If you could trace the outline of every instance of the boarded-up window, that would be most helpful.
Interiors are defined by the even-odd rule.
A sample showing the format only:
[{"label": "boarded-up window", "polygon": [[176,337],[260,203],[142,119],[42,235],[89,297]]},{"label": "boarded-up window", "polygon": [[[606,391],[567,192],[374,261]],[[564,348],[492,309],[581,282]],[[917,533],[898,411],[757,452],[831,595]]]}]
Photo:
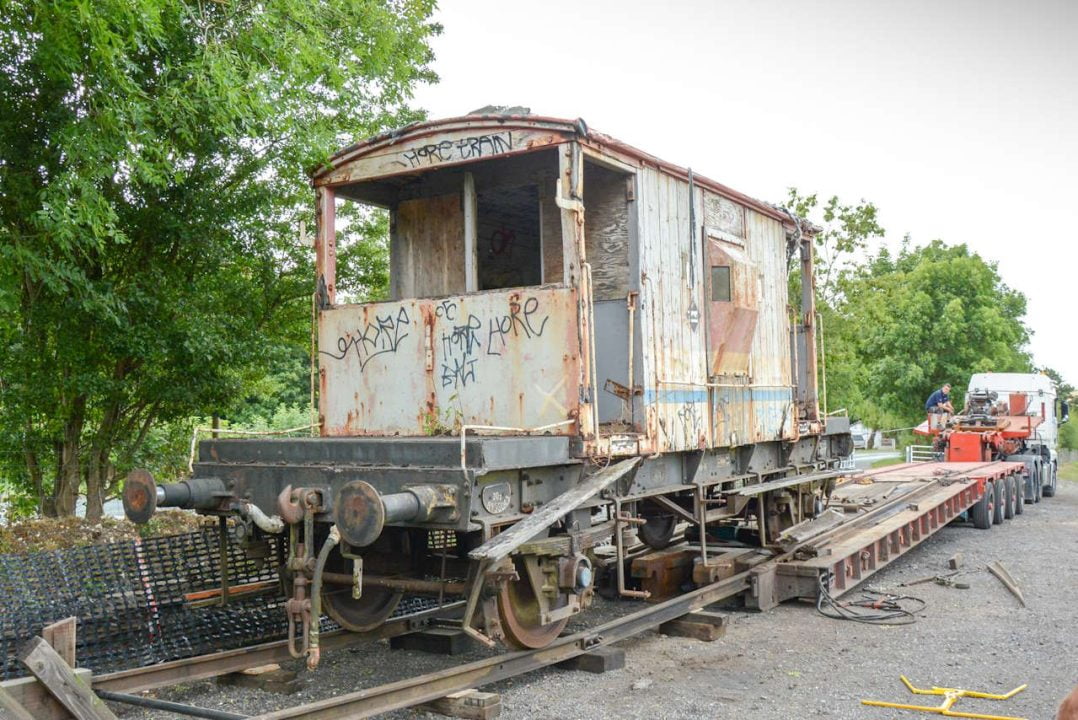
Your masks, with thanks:
[{"label": "boarded-up window", "polygon": [[591,265],[594,301],[624,299],[629,290],[630,258],[629,235],[629,211],[627,195],[627,182],[631,182],[631,176],[607,168],[596,163],[585,161],[584,185],[585,225],[585,251],[587,262]]},{"label": "boarded-up window", "polygon": [[731,270],[729,266],[712,266],[711,271],[711,297],[712,301],[723,302],[729,302],[732,296],[731,291],[731,281],[730,272]]}]

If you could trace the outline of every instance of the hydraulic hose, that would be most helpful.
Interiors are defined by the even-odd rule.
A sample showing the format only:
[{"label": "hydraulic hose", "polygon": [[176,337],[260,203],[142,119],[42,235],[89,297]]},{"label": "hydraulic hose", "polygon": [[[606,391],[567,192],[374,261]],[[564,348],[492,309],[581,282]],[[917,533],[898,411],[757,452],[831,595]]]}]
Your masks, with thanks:
[{"label": "hydraulic hose", "polygon": [[239,514],[252,522],[263,531],[272,534],[279,534],[283,533],[286,526],[282,518],[276,515],[272,516],[267,516],[262,510],[248,500],[235,503],[234,507]]},{"label": "hydraulic hose", "polygon": [[318,555],[313,575],[311,594],[311,622],[309,630],[309,645],[307,661],[308,670],[313,670],[318,666],[320,659],[319,637],[321,612],[321,594],[323,582],[323,575],[330,553],[340,540],[340,534],[336,525],[333,525]]}]

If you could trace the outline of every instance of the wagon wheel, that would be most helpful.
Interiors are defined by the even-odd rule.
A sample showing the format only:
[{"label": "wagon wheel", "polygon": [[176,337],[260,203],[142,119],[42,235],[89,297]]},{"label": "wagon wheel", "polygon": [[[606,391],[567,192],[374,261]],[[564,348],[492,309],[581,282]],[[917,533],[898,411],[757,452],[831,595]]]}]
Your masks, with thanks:
[{"label": "wagon wheel", "polygon": [[[567,624],[569,617],[545,625],[540,622],[541,606],[529,580],[527,570],[522,559],[517,558],[513,561],[519,579],[507,581],[498,595],[497,600],[500,621],[508,643],[520,649],[532,649],[544,647],[555,640]],[[559,594],[558,600],[553,604],[555,608],[564,606],[567,602],[564,594]]]},{"label": "wagon wheel", "polygon": [[352,588],[345,586],[337,586],[324,589],[322,593],[322,604],[324,612],[342,627],[350,631],[359,632],[371,630],[383,624],[393,613],[402,597],[402,593],[385,587],[364,586],[361,598],[355,600],[352,596]]},{"label": "wagon wheel", "polygon": [[677,524],[677,518],[671,514],[665,515],[656,515],[648,517],[645,523],[639,527],[638,534],[641,541],[653,550],[662,550],[670,544]]}]

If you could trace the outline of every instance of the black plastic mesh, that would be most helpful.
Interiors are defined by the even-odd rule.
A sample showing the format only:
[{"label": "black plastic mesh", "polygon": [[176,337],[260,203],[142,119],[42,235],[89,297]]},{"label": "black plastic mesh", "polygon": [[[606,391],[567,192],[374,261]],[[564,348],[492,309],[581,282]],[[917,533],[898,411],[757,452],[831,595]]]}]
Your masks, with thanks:
[{"label": "black plastic mesh", "polygon": [[26,674],[14,656],[19,646],[51,623],[71,616],[77,617],[77,655],[79,664],[101,674],[284,637],[286,620],[277,588],[275,562],[248,558],[237,544],[229,544],[230,586],[273,582],[261,594],[231,599],[227,607],[192,607],[186,595],[221,588],[217,530],[210,528],[195,533],[16,556],[0,556],[0,678],[6,679]]},{"label": "black plastic mesh", "polygon": [[[270,538],[267,560],[251,559],[237,543],[229,543],[229,587],[238,592],[241,585],[253,585],[254,594],[231,597],[227,606],[198,604],[197,592],[221,589],[218,530],[210,528],[195,533],[24,555],[0,555],[0,680],[28,674],[15,657],[19,647],[51,623],[73,616],[77,618],[77,663],[100,674],[282,639],[287,633],[287,621],[276,568],[276,538]],[[394,613],[394,617],[421,612],[439,606],[436,597],[405,596]],[[321,618],[322,632],[339,628],[331,619]]]}]

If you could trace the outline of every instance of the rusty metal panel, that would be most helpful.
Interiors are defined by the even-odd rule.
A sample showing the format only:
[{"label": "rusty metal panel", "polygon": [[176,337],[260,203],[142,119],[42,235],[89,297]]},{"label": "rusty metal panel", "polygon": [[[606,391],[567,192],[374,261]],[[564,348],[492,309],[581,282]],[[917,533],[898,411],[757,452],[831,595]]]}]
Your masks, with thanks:
[{"label": "rusty metal panel", "polygon": [[758,269],[741,246],[710,236],[707,241],[708,266],[704,274],[707,291],[706,313],[708,352],[708,367],[712,376],[748,376],[750,367],[750,355],[758,321],[759,277]]},{"label": "rusty metal panel", "polygon": [[[709,446],[710,430],[705,350],[705,330],[702,317],[704,299],[703,264],[699,231],[694,245],[690,216],[688,183],[653,168],[642,168],[639,174],[639,226],[641,278],[641,318],[643,327],[644,399],[648,433],[657,440],[656,450],[686,450]],[[699,223],[702,192],[696,188],[696,210]]]},{"label": "rusty metal panel", "polygon": [[[319,347],[323,435],[427,435],[458,431],[461,424],[532,428],[575,419],[579,403],[579,354],[577,290],[560,287],[536,287],[450,297],[340,306],[323,311],[319,318]],[[575,423],[551,429],[551,434],[576,434]]]}]

